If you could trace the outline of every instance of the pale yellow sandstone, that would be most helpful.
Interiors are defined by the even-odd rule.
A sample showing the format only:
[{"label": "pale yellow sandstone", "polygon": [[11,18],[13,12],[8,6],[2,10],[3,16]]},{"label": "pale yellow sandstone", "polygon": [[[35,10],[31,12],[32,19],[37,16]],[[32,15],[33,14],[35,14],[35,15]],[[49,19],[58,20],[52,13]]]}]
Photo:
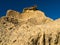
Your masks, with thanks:
[{"label": "pale yellow sandstone", "polygon": [[44,12],[37,10],[36,7],[31,7],[27,9],[24,9],[22,13],[12,10],[8,10],[6,16],[0,18],[0,45],[60,45],[60,19],[58,19],[54,20],[46,16],[45,16]]}]

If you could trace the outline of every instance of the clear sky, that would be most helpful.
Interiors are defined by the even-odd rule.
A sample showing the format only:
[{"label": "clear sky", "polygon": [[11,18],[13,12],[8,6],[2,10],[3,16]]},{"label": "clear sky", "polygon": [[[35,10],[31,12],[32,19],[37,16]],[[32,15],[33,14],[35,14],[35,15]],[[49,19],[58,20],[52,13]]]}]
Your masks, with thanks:
[{"label": "clear sky", "polygon": [[45,12],[46,16],[51,17],[49,18],[55,19],[60,18],[60,0],[0,0],[0,17],[6,15],[6,11],[10,9],[15,10],[21,12],[23,8],[33,6],[36,4],[38,7],[37,8],[42,11]]}]

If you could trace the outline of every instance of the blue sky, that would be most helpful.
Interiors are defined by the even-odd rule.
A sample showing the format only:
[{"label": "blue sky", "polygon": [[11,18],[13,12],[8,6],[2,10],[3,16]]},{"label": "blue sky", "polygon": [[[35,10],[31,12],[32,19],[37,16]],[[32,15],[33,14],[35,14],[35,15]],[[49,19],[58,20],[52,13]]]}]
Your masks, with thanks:
[{"label": "blue sky", "polygon": [[10,9],[15,10],[19,12],[22,12],[23,8],[33,6],[36,4],[38,7],[37,8],[42,11],[45,12],[46,16],[51,17],[49,18],[55,19],[60,18],[60,0],[0,0],[0,17],[6,15],[6,11]]}]

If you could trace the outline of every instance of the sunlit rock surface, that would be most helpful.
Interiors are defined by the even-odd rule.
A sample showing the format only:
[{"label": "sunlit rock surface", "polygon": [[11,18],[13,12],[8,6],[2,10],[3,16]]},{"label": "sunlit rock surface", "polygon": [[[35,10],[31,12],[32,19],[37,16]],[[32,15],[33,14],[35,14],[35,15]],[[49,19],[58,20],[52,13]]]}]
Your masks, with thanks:
[{"label": "sunlit rock surface", "polygon": [[1,17],[0,20],[0,45],[60,45],[60,19],[58,19],[54,20],[50,18],[45,16],[45,14],[41,11],[37,10],[36,7],[32,7],[28,8],[25,8],[22,13],[12,10],[8,10],[6,14],[6,16]]}]

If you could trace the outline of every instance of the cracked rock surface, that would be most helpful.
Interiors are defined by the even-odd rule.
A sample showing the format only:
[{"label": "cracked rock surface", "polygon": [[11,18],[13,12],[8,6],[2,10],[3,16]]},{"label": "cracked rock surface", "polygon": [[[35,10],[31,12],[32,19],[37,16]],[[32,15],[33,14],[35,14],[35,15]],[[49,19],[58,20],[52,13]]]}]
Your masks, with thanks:
[{"label": "cracked rock surface", "polygon": [[22,13],[20,13],[16,11],[12,10],[8,10],[6,16],[1,17],[0,20],[0,45],[60,45],[60,19],[58,19],[54,20],[46,16],[45,15],[42,11],[37,10],[36,7],[32,7],[24,9]]}]

